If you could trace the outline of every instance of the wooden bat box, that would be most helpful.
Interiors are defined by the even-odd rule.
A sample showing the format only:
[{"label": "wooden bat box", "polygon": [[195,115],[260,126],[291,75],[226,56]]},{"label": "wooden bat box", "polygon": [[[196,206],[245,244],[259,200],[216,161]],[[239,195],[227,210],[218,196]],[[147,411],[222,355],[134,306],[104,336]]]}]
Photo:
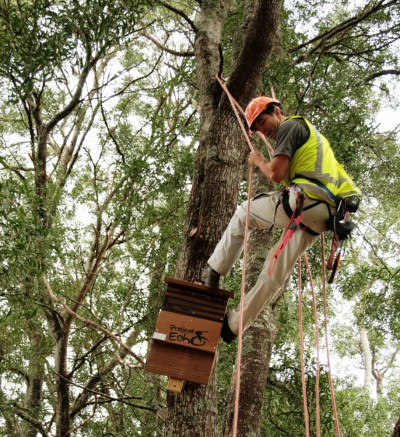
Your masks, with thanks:
[{"label": "wooden bat box", "polygon": [[174,380],[182,380],[194,382],[200,384],[208,384],[209,379],[213,365],[228,300],[234,294],[225,290],[209,288],[201,284],[187,282],[171,278],[166,278],[167,288],[165,298],[157,322],[148,358],[144,370],[154,373],[165,375]]}]

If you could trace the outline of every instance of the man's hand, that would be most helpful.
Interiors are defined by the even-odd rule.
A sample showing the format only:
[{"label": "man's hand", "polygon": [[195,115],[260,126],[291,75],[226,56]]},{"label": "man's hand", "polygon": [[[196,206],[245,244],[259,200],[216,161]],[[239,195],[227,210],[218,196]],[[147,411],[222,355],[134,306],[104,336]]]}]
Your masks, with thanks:
[{"label": "man's hand", "polygon": [[264,161],[266,161],[262,154],[256,150],[254,150],[250,152],[248,159],[249,164],[253,166],[260,167]]},{"label": "man's hand", "polygon": [[274,156],[270,162],[258,151],[255,150],[250,152],[248,159],[250,165],[258,167],[265,176],[275,183],[280,183],[284,177],[289,164],[289,157],[282,155]]}]

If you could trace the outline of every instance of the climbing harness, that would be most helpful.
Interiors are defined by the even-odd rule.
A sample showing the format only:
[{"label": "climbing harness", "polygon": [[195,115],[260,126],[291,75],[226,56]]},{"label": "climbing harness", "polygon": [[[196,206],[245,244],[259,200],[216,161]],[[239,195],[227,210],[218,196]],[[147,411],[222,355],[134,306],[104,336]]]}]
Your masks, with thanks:
[{"label": "climbing harness", "polygon": [[[288,215],[290,219],[289,223],[286,228],[278,246],[273,254],[268,273],[270,277],[272,277],[277,262],[279,257],[293,235],[295,231],[300,227],[301,221],[304,205],[305,195],[302,189],[301,191],[297,191],[296,201],[296,205],[295,210]],[[285,199],[285,203],[288,207],[288,203],[289,193],[286,189],[283,193],[283,199]]]},{"label": "climbing harness", "polygon": [[350,213],[355,213],[359,207],[360,197],[354,195],[344,198],[342,198],[336,195],[325,185],[320,180],[301,174],[296,174],[293,179],[300,178],[308,180],[324,190],[336,207],[336,213],[332,214],[331,209],[327,203],[327,206],[329,214],[329,218],[326,223],[327,229],[332,231],[333,233],[330,252],[327,262],[327,269],[332,272],[327,283],[332,284],[335,276],[338,269],[341,257],[344,252],[344,242],[349,238],[351,231],[355,228],[355,224],[349,221]]},{"label": "climbing harness", "polygon": [[[327,262],[327,268],[331,273],[328,283],[332,284],[340,262],[341,257],[344,251],[344,242],[349,238],[351,231],[355,228],[355,224],[349,220],[350,213],[356,212],[360,201],[359,197],[355,196],[351,196],[348,198],[342,199],[338,198],[337,212],[333,214],[328,204],[326,204],[329,212],[329,218],[326,223],[327,229],[333,232],[331,247],[329,256]],[[296,206],[294,212],[289,203],[289,192],[286,188],[282,193],[282,205],[286,213],[290,219],[290,221],[284,232],[279,245],[273,254],[268,273],[271,278],[279,257],[295,232],[299,227],[303,230],[315,236],[320,234],[309,228],[301,222],[303,211],[313,208],[324,201],[317,200],[312,204],[304,208],[304,202],[307,197],[301,189],[297,193]]]},{"label": "climbing harness", "polygon": [[344,243],[349,237],[352,231],[355,227],[354,223],[350,221],[350,213],[356,212],[359,206],[360,198],[356,196],[351,196],[344,199],[340,199],[337,204],[337,210],[335,215],[331,214],[329,207],[330,216],[327,222],[327,228],[333,232],[330,253],[327,262],[327,269],[331,271],[328,283],[332,284],[335,276],[338,269],[341,257],[344,252]]},{"label": "climbing harness", "polygon": [[[303,212],[320,204],[322,201],[317,200],[309,206],[304,207],[304,202],[307,198],[307,197],[302,189],[294,184],[292,187],[284,189],[282,193],[282,198],[281,203],[286,213],[290,219],[289,223],[284,232],[279,245],[276,249],[272,257],[268,273],[271,278],[272,276],[279,257],[293,235],[293,234],[299,227],[311,235],[318,236],[319,234],[308,227],[301,221]],[[296,200],[296,206],[294,212],[292,209],[289,202],[289,191],[292,189],[296,190],[297,195]]]}]

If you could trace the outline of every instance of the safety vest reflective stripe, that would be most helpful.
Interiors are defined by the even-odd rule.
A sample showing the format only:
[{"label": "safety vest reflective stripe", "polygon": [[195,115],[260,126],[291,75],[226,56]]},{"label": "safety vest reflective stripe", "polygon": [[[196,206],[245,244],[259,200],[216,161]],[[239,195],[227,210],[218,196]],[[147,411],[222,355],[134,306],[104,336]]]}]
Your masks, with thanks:
[{"label": "safety vest reflective stripe", "polygon": [[[301,118],[306,122],[310,132],[310,136],[306,143],[297,149],[289,165],[288,174],[286,180],[287,184],[295,183],[301,187],[309,197],[323,200],[332,205],[335,205],[334,196],[344,198],[352,195],[361,196],[361,192],[355,185],[344,169],[337,161],[328,141],[323,135],[319,133],[309,121],[302,117],[298,116],[290,116],[289,118]],[[320,181],[318,185],[312,179]],[[324,187],[317,186],[323,184]]]}]

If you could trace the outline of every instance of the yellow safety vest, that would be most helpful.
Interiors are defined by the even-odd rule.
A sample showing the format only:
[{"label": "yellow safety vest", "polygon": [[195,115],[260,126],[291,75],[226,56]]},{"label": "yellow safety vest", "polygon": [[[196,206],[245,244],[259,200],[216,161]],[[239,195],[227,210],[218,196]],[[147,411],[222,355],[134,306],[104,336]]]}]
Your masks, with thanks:
[{"label": "yellow safety vest", "polygon": [[327,139],[320,133],[315,128],[309,121],[300,116],[292,116],[287,119],[302,118],[310,129],[310,136],[306,143],[297,149],[289,164],[288,170],[283,183],[289,186],[294,183],[302,188],[308,197],[325,201],[331,205],[335,205],[335,197],[340,198],[345,198],[353,195],[361,197],[361,192],[335,158],[333,151]]}]

